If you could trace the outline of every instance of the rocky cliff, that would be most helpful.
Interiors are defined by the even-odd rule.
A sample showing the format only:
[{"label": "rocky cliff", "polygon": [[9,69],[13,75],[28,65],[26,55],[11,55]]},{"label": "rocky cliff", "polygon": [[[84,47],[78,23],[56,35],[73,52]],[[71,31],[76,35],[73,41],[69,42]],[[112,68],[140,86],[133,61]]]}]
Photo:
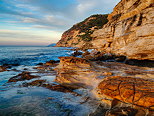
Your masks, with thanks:
[{"label": "rocky cliff", "polygon": [[[86,34],[79,33],[80,29],[83,29],[82,25],[76,24],[81,28],[77,30],[72,29],[72,28],[64,33],[61,40],[57,43],[57,46],[81,47],[86,45],[86,42],[82,40],[84,40],[88,41],[88,47],[91,48],[96,48],[100,51],[104,51],[107,53],[112,53],[120,55],[124,55],[131,59],[138,59],[143,60],[147,59],[150,60],[154,60],[154,8],[154,0],[121,0],[115,7],[112,13],[108,15],[108,22],[107,24],[103,23],[102,27],[96,28],[95,30],[95,26],[91,27],[90,33]],[[84,22],[85,26],[89,20],[88,19]],[[95,20],[95,18],[91,16],[90,20]],[[76,38],[80,37],[80,39]],[[102,21],[104,20],[103,18]]]},{"label": "rocky cliff", "polygon": [[65,32],[63,34],[61,39],[57,44],[56,46],[59,47],[80,47],[93,40],[93,37],[92,39],[91,35],[94,31],[102,28],[104,24],[106,24],[108,21],[107,16],[109,15],[93,15],[89,17],[83,21],[79,23],[78,23],[71,28]]}]

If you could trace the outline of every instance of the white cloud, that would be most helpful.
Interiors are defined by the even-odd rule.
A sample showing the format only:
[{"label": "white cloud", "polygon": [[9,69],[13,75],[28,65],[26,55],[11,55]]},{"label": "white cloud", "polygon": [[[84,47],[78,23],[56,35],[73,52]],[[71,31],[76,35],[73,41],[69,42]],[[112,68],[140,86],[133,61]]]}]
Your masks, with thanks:
[{"label": "white cloud", "polygon": [[[6,37],[10,42],[11,38],[15,40],[19,39],[23,41],[28,41],[26,40],[32,41],[32,37],[34,42],[35,41],[42,41],[42,43],[46,43],[46,42],[50,43],[50,40],[55,42],[59,40],[63,31],[65,31],[69,28],[76,23],[83,20],[89,16],[94,14],[98,14],[109,13],[111,12],[113,8],[120,0],[73,0],[74,1],[76,2],[73,3],[72,0],[25,0],[1,0],[7,3],[7,5],[5,6],[0,5],[0,17],[6,18],[7,20],[2,21],[9,24],[7,25],[15,25],[11,27],[19,30],[0,30],[0,40],[4,39],[4,37],[6,41]],[[28,32],[23,30],[27,28]],[[23,28],[24,29],[19,29],[19,27]],[[64,6],[60,6],[63,4],[65,4]]]},{"label": "white cloud", "polygon": [[47,45],[51,42],[53,43],[57,42],[58,39],[60,39],[62,33],[61,32],[51,31],[43,31],[39,30],[41,31],[23,30],[18,30],[0,29],[0,39],[1,43],[3,42],[4,44],[7,40],[9,42],[7,43],[16,42],[20,42],[24,43],[27,42],[31,43],[31,42],[35,45],[39,43],[43,45]]},{"label": "white cloud", "polygon": [[25,17],[27,18],[23,18],[22,21],[24,23],[32,23],[40,21],[39,20],[35,18]]}]

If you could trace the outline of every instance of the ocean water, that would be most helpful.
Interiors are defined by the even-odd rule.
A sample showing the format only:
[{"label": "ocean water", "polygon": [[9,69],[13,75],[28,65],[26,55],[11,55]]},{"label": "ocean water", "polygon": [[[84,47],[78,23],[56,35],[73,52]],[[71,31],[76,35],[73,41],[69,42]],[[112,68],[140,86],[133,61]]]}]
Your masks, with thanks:
[{"label": "ocean water", "polygon": [[[54,83],[55,75],[50,74],[46,73],[45,74],[39,73],[37,71],[34,67],[39,63],[43,63],[50,60],[59,60],[58,57],[63,56],[68,56],[73,52],[69,50],[70,48],[47,47],[0,47],[0,65],[7,64],[18,64],[17,66],[13,66],[10,70],[4,72],[0,72],[0,116],[87,116],[96,109],[98,105],[97,102],[89,101],[84,103],[85,98],[86,99],[88,93],[89,93],[87,89],[82,89],[74,90],[78,93],[82,95],[80,96],[75,96],[74,94],[68,93],[59,92],[50,90],[45,88],[33,86],[34,87],[21,87],[23,86],[19,86],[26,81],[23,81],[15,83],[7,83],[7,82],[11,77],[15,76],[24,71],[25,67],[27,70],[25,71],[31,72],[32,75],[37,75],[41,76],[38,80],[44,79],[48,81],[50,83]],[[32,79],[33,80],[28,80],[29,82],[34,80]],[[16,69],[14,70],[11,69]]]},{"label": "ocean water", "polygon": [[0,47],[0,65],[5,64],[14,64],[25,65],[29,66],[38,64],[39,63],[43,63],[50,60],[58,60],[58,57],[62,56],[66,56],[70,55],[70,51],[69,50],[67,50],[71,48],[55,47],[9,47],[5,46],[7,47]]}]

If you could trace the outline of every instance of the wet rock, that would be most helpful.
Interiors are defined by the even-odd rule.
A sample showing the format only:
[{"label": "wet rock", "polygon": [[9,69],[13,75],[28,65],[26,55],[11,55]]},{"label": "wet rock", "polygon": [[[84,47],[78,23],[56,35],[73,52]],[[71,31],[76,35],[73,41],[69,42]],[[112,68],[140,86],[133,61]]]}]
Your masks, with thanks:
[{"label": "wet rock", "polygon": [[2,66],[0,66],[0,72],[6,71],[6,68]]},{"label": "wet rock", "polygon": [[99,51],[95,51],[88,54],[88,53],[83,54],[83,57],[88,60],[95,61],[101,60],[105,60],[104,57],[105,59],[104,54],[104,53]]},{"label": "wet rock", "polygon": [[52,66],[56,66],[57,64],[55,63],[59,63],[59,61],[51,60],[49,61],[48,61],[43,65]]},{"label": "wet rock", "polygon": [[56,85],[52,84],[43,84],[43,87],[47,88],[51,90],[56,91],[67,93],[68,92],[72,93],[76,93],[72,91],[74,90],[71,88],[66,87],[58,84],[59,85],[54,84]]},{"label": "wet rock", "polygon": [[100,104],[97,108],[93,113],[89,114],[89,116],[107,116],[105,115],[108,110],[108,109],[104,107],[104,106]]},{"label": "wet rock", "polygon": [[34,78],[38,78],[40,76],[35,76],[30,74],[30,72],[23,72],[19,74],[18,75],[13,77],[8,80],[8,82],[15,82],[20,81],[29,80]]},{"label": "wet rock", "polygon": [[51,90],[61,92],[67,93],[71,93],[76,95],[80,95],[72,90],[74,90],[74,88],[68,87],[58,84],[50,84],[45,81],[47,80],[36,80],[28,83],[26,82],[21,85],[25,87],[32,86],[37,86],[44,87]]},{"label": "wet rock", "polygon": [[82,55],[82,52],[81,52],[77,50],[75,50],[75,52],[71,55],[75,57],[78,56]]},{"label": "wet rock", "polygon": [[137,109],[134,109],[130,107],[121,107],[117,108],[111,109],[107,111],[105,116],[136,116],[136,115],[138,111]]},{"label": "wet rock", "polygon": [[[42,71],[42,72],[53,71],[54,71],[53,68],[57,66],[59,63],[59,61],[51,60],[49,61],[47,61],[47,62],[43,64],[44,63],[39,63],[37,67],[35,67],[33,68],[39,70],[39,72]],[[54,73],[55,72],[53,72],[53,73]]]},{"label": "wet rock", "polygon": [[37,80],[33,81],[29,83],[25,83],[21,84],[25,87],[32,86],[41,86],[47,81],[45,80]]},{"label": "wet rock", "polygon": [[10,68],[14,66],[19,66],[19,64],[3,64],[3,67]]},{"label": "wet rock", "polygon": [[128,103],[139,106],[149,109],[154,110],[154,81],[145,79],[129,77],[114,76],[104,79],[98,86],[98,90],[100,95],[104,96],[110,99],[117,99],[123,102]]},{"label": "wet rock", "polygon": [[36,65],[43,65],[43,63],[39,63]]},{"label": "wet rock", "polygon": [[[83,83],[86,79],[87,78],[85,74],[85,76],[82,76],[82,73],[88,74],[90,73],[89,70],[91,64],[87,60],[83,58],[69,57],[60,57],[60,63],[55,69],[57,72],[57,76],[55,80],[57,82],[65,85],[66,86],[76,88],[84,86],[85,84]],[[82,78],[80,77],[79,73],[81,74]],[[83,71],[82,69],[83,67]]]}]

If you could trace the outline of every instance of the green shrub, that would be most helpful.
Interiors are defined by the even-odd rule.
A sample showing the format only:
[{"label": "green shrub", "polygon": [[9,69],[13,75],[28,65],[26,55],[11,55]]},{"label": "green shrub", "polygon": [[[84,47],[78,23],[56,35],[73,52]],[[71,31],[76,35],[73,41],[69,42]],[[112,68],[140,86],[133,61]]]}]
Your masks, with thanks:
[{"label": "green shrub", "polygon": [[[75,29],[75,30],[79,30],[79,33],[86,33],[82,35],[78,35],[77,37],[80,37],[83,41],[87,41],[87,42],[92,40],[91,34],[92,34],[94,30],[91,30],[92,27],[96,27],[93,29],[99,29],[103,27],[103,25],[107,23],[108,21],[107,16],[108,18],[108,14],[103,15],[99,14],[95,14],[97,15],[93,15],[87,18],[83,21],[75,25],[70,29],[68,31]],[[69,40],[71,39],[73,38],[69,38]]]}]

